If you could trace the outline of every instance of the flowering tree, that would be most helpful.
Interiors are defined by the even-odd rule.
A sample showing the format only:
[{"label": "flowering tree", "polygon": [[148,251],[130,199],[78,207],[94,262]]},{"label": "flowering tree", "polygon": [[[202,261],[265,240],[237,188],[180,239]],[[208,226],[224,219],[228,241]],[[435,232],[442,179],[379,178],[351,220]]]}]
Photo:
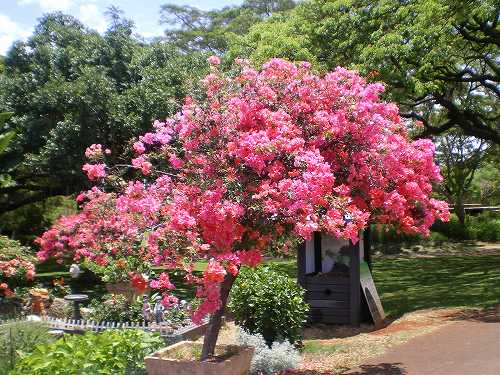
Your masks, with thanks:
[{"label": "flowering tree", "polygon": [[[260,262],[262,251],[273,245],[286,250],[294,239],[308,239],[314,231],[325,231],[335,236],[357,241],[359,231],[370,222],[392,224],[407,232],[428,234],[430,225],[437,219],[446,220],[448,215],[447,203],[431,199],[432,183],[441,181],[439,170],[433,161],[434,146],[428,139],[410,142],[396,106],[379,100],[383,85],[366,83],[356,72],[338,68],[322,77],[313,74],[308,63],[296,64],[273,58],[258,71],[250,68],[244,60],[236,60],[235,72],[224,76],[218,69],[219,59],[213,55],[209,60],[213,70],[203,81],[204,95],[201,100],[187,97],[181,111],[175,117],[154,123],[154,131],[144,134],[131,147],[135,153],[130,165],[106,166],[106,151],[99,145],[93,145],[86,151],[90,162],[83,167],[89,178],[103,185],[80,195],[77,199],[83,206],[78,214],[62,218],[37,241],[41,247],[39,259],[70,257],[107,276],[128,277],[136,284],[145,284],[144,275],[154,266],[186,270],[186,281],[197,284],[197,297],[202,301],[193,313],[194,322],[211,313],[202,355],[203,359],[213,354],[228,294],[241,265],[255,266]],[[164,305],[175,303],[168,274],[164,272],[149,282],[152,288],[162,291]],[[193,263],[203,258],[210,261],[201,278],[193,274]]]}]

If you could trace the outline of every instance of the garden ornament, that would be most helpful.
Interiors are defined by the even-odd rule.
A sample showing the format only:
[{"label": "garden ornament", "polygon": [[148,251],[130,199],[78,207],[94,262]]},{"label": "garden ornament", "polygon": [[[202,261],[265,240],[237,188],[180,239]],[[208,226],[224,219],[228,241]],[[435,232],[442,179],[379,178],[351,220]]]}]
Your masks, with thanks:
[{"label": "garden ornament", "polygon": [[44,317],[48,314],[46,314],[45,306],[49,299],[49,293],[47,289],[39,288],[33,288],[28,291],[30,299],[26,307],[30,310],[32,314]]},{"label": "garden ornament", "polygon": [[72,278],[78,278],[79,276],[82,272],[78,264],[72,264],[69,269],[69,272]]},{"label": "garden ornament", "polygon": [[157,296],[156,297],[156,302],[154,306],[154,315],[156,323],[158,324],[162,322],[164,317],[164,307],[161,302],[161,296],[159,295]]},{"label": "garden ornament", "polygon": [[143,297],[143,307],[142,311],[143,317],[145,322],[148,322],[152,321],[153,317],[153,312],[152,314],[151,306],[149,302],[149,296],[145,295]]}]

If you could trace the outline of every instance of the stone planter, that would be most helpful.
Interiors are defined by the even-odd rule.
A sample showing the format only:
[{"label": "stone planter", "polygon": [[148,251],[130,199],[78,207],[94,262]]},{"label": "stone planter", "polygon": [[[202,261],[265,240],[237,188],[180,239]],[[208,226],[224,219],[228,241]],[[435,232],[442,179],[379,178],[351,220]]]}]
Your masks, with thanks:
[{"label": "stone planter", "polygon": [[129,282],[120,281],[122,282],[110,283],[106,283],[106,289],[109,293],[113,294],[117,294],[125,296],[129,302],[134,302],[137,297],[145,294],[149,294],[150,290],[149,287],[144,290],[137,289]]},{"label": "stone planter", "polygon": [[216,350],[227,350],[234,351],[231,355],[224,358],[217,359],[200,362],[196,360],[179,359],[175,354],[183,350],[197,349],[197,351],[201,352],[202,343],[187,341],[183,341],[160,350],[145,358],[146,367],[148,375],[248,375],[254,350],[255,349],[251,347],[228,345],[217,345]]}]

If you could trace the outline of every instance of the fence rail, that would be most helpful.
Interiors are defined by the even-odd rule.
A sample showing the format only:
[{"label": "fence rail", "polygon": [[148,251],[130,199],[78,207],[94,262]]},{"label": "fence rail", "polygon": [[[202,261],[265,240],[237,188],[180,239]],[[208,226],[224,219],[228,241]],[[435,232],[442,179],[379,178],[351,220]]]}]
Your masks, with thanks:
[{"label": "fence rail", "polygon": [[0,320],[0,327],[7,325],[30,321],[35,322],[39,322],[53,329],[60,330],[67,332],[79,332],[83,331],[98,332],[110,329],[137,329],[152,332],[157,332],[163,337],[183,337],[194,338],[203,334],[206,327],[206,322],[199,326],[192,323],[175,329],[167,324],[163,324],[140,322],[126,322],[104,321],[98,322],[90,320],[82,320],[62,319],[50,317],[41,317],[40,320],[28,319],[24,319]]}]

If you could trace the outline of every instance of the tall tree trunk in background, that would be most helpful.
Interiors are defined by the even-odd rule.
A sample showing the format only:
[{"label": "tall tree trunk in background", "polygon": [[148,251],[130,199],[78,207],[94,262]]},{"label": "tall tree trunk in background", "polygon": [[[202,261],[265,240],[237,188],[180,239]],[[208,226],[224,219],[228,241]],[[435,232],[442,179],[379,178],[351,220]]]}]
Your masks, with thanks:
[{"label": "tall tree trunk in background", "polygon": [[207,329],[204,339],[202,351],[200,360],[205,360],[214,355],[215,348],[222,323],[222,318],[224,314],[230,290],[236,278],[236,277],[229,273],[227,273],[223,282],[221,283],[220,290],[221,307],[215,312],[211,315]]},{"label": "tall tree trunk in background", "polygon": [[455,205],[454,210],[459,222],[461,226],[465,227],[465,213],[463,197],[461,193],[458,193],[455,201]]}]

